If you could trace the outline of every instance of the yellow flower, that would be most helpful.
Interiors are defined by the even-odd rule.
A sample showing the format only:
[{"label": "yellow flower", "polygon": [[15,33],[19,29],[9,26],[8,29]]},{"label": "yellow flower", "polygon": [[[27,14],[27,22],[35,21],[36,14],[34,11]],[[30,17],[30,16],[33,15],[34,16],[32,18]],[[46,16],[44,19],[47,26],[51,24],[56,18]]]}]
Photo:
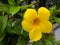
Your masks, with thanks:
[{"label": "yellow flower", "polygon": [[38,11],[37,13],[35,9],[27,9],[24,15],[24,20],[22,22],[22,27],[25,31],[29,32],[29,36],[30,40],[35,41],[37,41],[41,39],[42,35],[42,33],[50,33],[52,30],[52,25],[50,21],[49,23],[50,12],[47,8],[43,7],[42,7],[38,9]]}]

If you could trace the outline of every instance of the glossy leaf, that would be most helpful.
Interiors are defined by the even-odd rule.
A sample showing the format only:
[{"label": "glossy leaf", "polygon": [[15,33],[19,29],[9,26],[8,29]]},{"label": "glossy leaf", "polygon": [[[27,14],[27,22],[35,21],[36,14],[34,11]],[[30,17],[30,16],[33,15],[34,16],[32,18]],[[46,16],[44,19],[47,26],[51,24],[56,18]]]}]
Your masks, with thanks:
[{"label": "glossy leaf", "polygon": [[8,0],[9,5],[13,6],[14,4],[15,6],[15,1],[13,0]]},{"label": "glossy leaf", "polygon": [[30,5],[26,5],[20,6],[21,10],[23,10],[33,6],[33,4],[28,4]]},{"label": "glossy leaf", "polygon": [[51,41],[47,40],[45,41],[45,45],[53,45],[53,43]]},{"label": "glossy leaf", "polygon": [[24,0],[17,0],[17,3],[19,4]]},{"label": "glossy leaf", "polygon": [[7,23],[8,17],[6,16],[0,16],[0,41],[3,40],[3,39],[5,35],[5,29],[7,25]]},{"label": "glossy leaf", "polygon": [[3,41],[0,41],[0,45],[3,45]]},{"label": "glossy leaf", "polygon": [[27,45],[23,42],[25,41],[21,41],[16,44],[18,45]]},{"label": "glossy leaf", "polygon": [[60,41],[56,41],[54,42],[58,45],[60,45]]},{"label": "glossy leaf", "polygon": [[0,16],[0,32],[4,32],[5,28],[6,28],[7,24],[8,17],[6,16]]},{"label": "glossy leaf", "polygon": [[50,9],[51,16],[53,16],[57,15],[57,11],[56,6],[51,8]]},{"label": "glossy leaf", "polygon": [[19,40],[18,39],[17,45],[27,45],[25,40],[23,39]]},{"label": "glossy leaf", "polygon": [[20,35],[21,33],[21,29],[20,22],[18,22],[18,21],[14,23],[14,26],[12,26],[12,22],[10,21],[8,21],[7,30],[8,33]]},{"label": "glossy leaf", "polygon": [[24,38],[28,40],[27,37],[28,39],[29,35],[28,32],[27,32],[23,30],[20,31],[23,31],[22,34],[24,37]]},{"label": "glossy leaf", "polygon": [[34,41],[32,45],[41,45],[41,42],[39,41],[35,42]]},{"label": "glossy leaf", "polygon": [[59,24],[60,26],[60,18],[56,17],[54,17],[55,22]]},{"label": "glossy leaf", "polygon": [[20,9],[20,7],[18,6],[11,6],[9,11],[12,15],[12,16],[17,13]]},{"label": "glossy leaf", "polygon": [[9,6],[5,4],[0,4],[0,11],[2,11],[8,13],[9,13]]},{"label": "glossy leaf", "polygon": [[0,41],[2,41],[3,40],[5,36],[5,32],[1,33],[0,31]]}]

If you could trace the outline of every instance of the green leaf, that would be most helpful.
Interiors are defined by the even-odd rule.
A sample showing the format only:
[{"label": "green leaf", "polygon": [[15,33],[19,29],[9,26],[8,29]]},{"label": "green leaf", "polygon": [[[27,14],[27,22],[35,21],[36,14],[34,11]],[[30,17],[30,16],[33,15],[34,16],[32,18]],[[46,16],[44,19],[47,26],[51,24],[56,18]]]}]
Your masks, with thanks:
[{"label": "green leaf", "polygon": [[[23,30],[20,30],[24,32],[21,34],[25,37],[24,38],[28,38],[29,35],[28,32],[27,32]],[[28,40],[29,39],[27,39],[27,40]]]},{"label": "green leaf", "polygon": [[58,45],[60,45],[60,41],[56,41],[54,42]]},{"label": "green leaf", "polygon": [[21,10],[23,10],[33,6],[33,4],[28,4],[30,5],[26,5],[20,6]]},{"label": "green leaf", "polygon": [[0,11],[2,11],[8,13],[9,13],[9,6],[6,4],[0,4]]},{"label": "green leaf", "polygon": [[54,17],[55,22],[59,24],[60,26],[60,18],[56,17]]},{"label": "green leaf", "polygon": [[7,25],[7,23],[8,17],[6,16],[0,16],[0,41],[2,41],[5,35],[5,29]]},{"label": "green leaf", "polygon": [[18,45],[26,45],[24,41],[21,41],[16,44]]},{"label": "green leaf", "polygon": [[57,13],[58,14],[60,14],[60,10],[58,8]]},{"label": "green leaf", "polygon": [[51,15],[54,15],[54,11],[53,8],[50,8],[50,11]]},{"label": "green leaf", "polygon": [[50,10],[51,16],[53,16],[57,15],[57,11],[56,6],[55,7],[51,7]]},{"label": "green leaf", "polygon": [[20,6],[11,6],[9,11],[12,15],[12,16],[17,13],[20,9]]},{"label": "green leaf", "polygon": [[19,4],[24,0],[17,0],[17,3]]},{"label": "green leaf", "polygon": [[28,7],[28,5],[22,5],[24,6],[20,6],[21,10],[27,9]]},{"label": "green leaf", "polygon": [[51,41],[47,40],[45,41],[45,45],[53,45],[53,43]]},{"label": "green leaf", "polygon": [[9,5],[13,6],[14,4],[15,6],[15,1],[13,0],[8,0]]},{"label": "green leaf", "polygon": [[12,26],[12,21],[8,21],[7,29],[6,29],[8,33],[13,34],[21,35],[19,34],[21,34],[21,30],[20,21],[16,21],[13,25],[15,26]]},{"label": "green leaf", "polygon": [[0,41],[2,41],[3,40],[5,36],[5,32],[1,33],[0,31]]},{"label": "green leaf", "polygon": [[17,45],[27,45],[26,42],[26,40],[22,39],[20,40],[18,40]]},{"label": "green leaf", "polygon": [[0,32],[4,32],[5,28],[6,28],[7,24],[8,17],[6,16],[0,16]]},{"label": "green leaf", "polygon": [[19,20],[15,22],[14,27],[15,30],[20,36],[21,32],[22,29],[20,23],[22,22]]},{"label": "green leaf", "polygon": [[32,45],[41,45],[41,42],[39,41],[35,42],[34,41]]},{"label": "green leaf", "polygon": [[24,14],[24,12],[20,12],[22,13],[18,13],[19,16],[23,18]]},{"label": "green leaf", "polygon": [[3,45],[3,41],[0,41],[0,45]]}]

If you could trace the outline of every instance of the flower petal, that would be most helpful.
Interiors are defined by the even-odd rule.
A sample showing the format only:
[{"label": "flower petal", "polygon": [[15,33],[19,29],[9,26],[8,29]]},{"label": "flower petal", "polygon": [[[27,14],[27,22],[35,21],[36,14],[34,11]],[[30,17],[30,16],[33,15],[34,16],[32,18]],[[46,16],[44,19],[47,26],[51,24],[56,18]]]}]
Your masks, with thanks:
[{"label": "flower petal", "polygon": [[24,15],[24,19],[28,21],[30,21],[34,20],[37,16],[37,12],[33,9],[27,9]]},{"label": "flower petal", "polygon": [[41,26],[40,24],[40,29],[42,33],[51,33],[52,31],[52,26],[51,22],[47,21],[46,22],[42,22]]},{"label": "flower petal", "polygon": [[30,32],[33,27],[32,27],[31,23],[28,22],[24,20],[22,22],[22,27],[25,31]]},{"label": "flower petal", "polygon": [[43,7],[42,7],[38,9],[38,15],[41,19],[46,20],[48,20],[50,16],[50,12],[47,8]]},{"label": "flower petal", "polygon": [[32,29],[30,33],[29,31],[29,36],[30,40],[35,41],[37,41],[41,39],[42,35],[40,31],[41,30],[36,29]]}]

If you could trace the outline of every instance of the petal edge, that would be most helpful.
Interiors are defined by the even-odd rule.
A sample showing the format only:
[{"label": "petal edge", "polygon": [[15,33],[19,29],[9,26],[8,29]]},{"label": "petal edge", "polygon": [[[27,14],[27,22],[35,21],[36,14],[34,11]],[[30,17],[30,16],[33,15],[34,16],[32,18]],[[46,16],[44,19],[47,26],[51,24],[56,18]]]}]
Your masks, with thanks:
[{"label": "petal edge", "polygon": [[51,33],[52,31],[52,23],[48,21],[44,22],[43,22],[41,26],[41,32],[44,33]]},{"label": "petal edge", "polygon": [[28,21],[23,20],[21,24],[23,29],[28,32],[30,32],[33,27],[32,27],[31,23],[27,22]]},{"label": "petal edge", "polygon": [[30,21],[34,20],[37,16],[37,13],[35,9],[28,9],[25,11],[24,18],[25,20]]},{"label": "petal edge", "polygon": [[41,19],[45,20],[49,20],[50,15],[50,11],[46,8],[44,7],[40,7],[38,10],[38,15]]},{"label": "petal edge", "polygon": [[32,29],[30,33],[29,31],[29,36],[30,40],[35,41],[37,41],[41,39],[42,35],[43,34],[39,31],[35,29],[33,29],[33,31]]}]

